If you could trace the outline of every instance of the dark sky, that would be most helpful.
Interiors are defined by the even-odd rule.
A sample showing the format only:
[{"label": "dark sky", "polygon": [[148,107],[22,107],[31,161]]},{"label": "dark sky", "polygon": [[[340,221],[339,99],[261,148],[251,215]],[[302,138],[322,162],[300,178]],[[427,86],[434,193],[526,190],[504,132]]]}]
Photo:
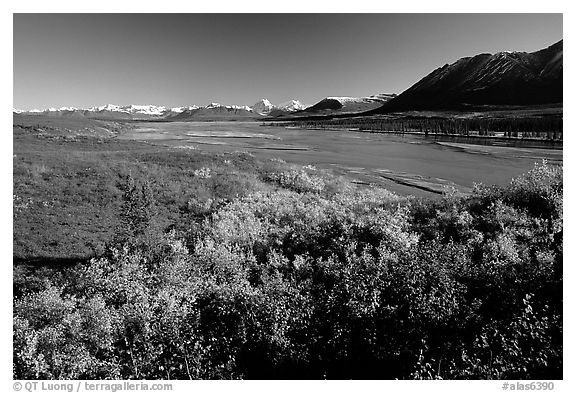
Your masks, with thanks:
[{"label": "dark sky", "polygon": [[562,39],[562,14],[177,14],[14,14],[14,108],[25,109],[68,106],[85,107],[107,104],[204,105],[214,101],[226,104],[250,105],[264,97],[277,104],[293,98],[310,105],[327,96],[362,96],[380,93],[401,92],[436,68],[465,56],[505,50],[534,51],[548,46]]}]

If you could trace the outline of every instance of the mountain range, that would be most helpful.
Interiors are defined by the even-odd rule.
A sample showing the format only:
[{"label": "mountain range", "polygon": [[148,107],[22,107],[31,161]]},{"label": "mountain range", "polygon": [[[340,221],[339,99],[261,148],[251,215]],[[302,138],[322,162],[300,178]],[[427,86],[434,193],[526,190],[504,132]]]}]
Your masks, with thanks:
[{"label": "mountain range", "polygon": [[297,100],[292,100],[276,105],[272,104],[268,99],[262,99],[251,106],[225,105],[214,103],[204,106],[191,106],[168,108],[163,106],[145,105],[133,105],[121,106],[110,104],[83,109],[72,107],[53,108],[42,110],[25,111],[14,109],[13,114],[42,115],[53,117],[78,117],[119,120],[155,120],[178,121],[207,121],[230,120],[255,120],[269,118],[280,118],[292,116],[303,116],[311,114],[330,114],[359,112],[379,107],[394,94],[381,94],[376,96],[354,98],[350,97],[327,97],[311,107],[307,107]]},{"label": "mountain range", "polygon": [[170,108],[162,106],[148,105],[132,105],[122,106],[110,104],[83,109],[72,107],[51,108],[43,110],[37,110],[25,111],[14,109],[13,114],[43,115],[54,117],[82,117],[102,119],[133,120],[163,120],[178,121],[244,119],[259,119],[269,115],[272,110],[284,114],[300,110],[306,107],[298,101],[293,100],[277,106],[273,105],[267,99],[263,99],[252,106],[224,105],[217,103],[201,106],[196,105]]},{"label": "mountain range", "polygon": [[51,116],[86,117],[104,119],[187,121],[286,119],[313,117],[328,118],[332,117],[365,116],[394,112],[426,110],[455,110],[478,109],[489,106],[520,106],[563,103],[563,40],[546,48],[535,52],[503,52],[465,57],[436,69],[399,95],[393,94],[381,94],[364,97],[327,97],[310,106],[306,106],[295,99],[275,106],[268,99],[262,99],[251,106],[224,105],[213,103],[206,106],[194,106],[172,108],[150,105],[137,105],[119,106],[110,104],[86,109],[67,107],[55,109],[24,111],[14,110],[14,114],[41,114]]}]

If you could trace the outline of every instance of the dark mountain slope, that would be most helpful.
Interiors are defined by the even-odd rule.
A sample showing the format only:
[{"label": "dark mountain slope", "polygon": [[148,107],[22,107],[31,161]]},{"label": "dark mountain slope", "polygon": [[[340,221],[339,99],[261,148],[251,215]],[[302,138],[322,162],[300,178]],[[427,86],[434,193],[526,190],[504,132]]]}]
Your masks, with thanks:
[{"label": "dark mountain slope", "polygon": [[562,88],[563,76],[562,72],[563,56],[563,40],[547,48],[533,53],[519,52],[503,52],[492,55],[486,54],[463,58],[450,65],[444,65],[431,73],[397,97],[386,103],[382,107],[366,113],[371,114],[410,110],[439,109],[462,109],[470,106],[493,105],[525,105],[558,103],[563,101]]}]

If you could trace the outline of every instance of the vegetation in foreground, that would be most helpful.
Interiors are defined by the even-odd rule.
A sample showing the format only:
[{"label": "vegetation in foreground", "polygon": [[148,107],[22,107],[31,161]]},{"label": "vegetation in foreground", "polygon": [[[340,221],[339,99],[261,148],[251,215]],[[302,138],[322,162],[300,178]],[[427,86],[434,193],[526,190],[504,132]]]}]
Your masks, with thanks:
[{"label": "vegetation in foreground", "polygon": [[[37,136],[26,133],[16,137],[15,191],[31,193],[38,187],[53,187],[54,207],[69,208],[76,191],[89,187],[77,200],[78,218],[96,214],[97,206],[114,206],[118,220],[107,217],[111,233],[102,237],[102,250],[91,260],[63,266],[14,265],[14,379],[175,379],[282,378],[553,379],[562,377],[562,168],[541,164],[503,188],[479,186],[467,197],[449,191],[438,201],[403,199],[379,188],[358,188],[310,167],[296,167],[277,161],[258,163],[246,154],[209,155],[193,151],[150,151],[146,148],[120,149],[117,142],[84,140],[72,142],[50,141],[42,151],[33,149]],[[34,219],[15,197],[15,237],[24,235],[18,227]],[[99,163],[109,170],[97,174],[83,168]],[[108,200],[91,200],[104,191],[116,196]],[[99,215],[77,227],[98,225]],[[81,212],[80,208],[96,202],[95,210]],[[70,240],[59,252],[64,254],[75,242]],[[80,168],[89,173],[85,178],[77,179]],[[66,149],[71,153],[63,158],[58,149]],[[43,162],[46,170],[31,169]],[[87,230],[84,239],[96,236]]]}]

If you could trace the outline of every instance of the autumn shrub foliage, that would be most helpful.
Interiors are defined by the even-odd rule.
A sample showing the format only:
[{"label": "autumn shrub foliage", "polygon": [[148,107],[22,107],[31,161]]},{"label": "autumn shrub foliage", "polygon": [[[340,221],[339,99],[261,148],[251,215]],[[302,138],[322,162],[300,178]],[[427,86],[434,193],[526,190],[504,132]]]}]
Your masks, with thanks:
[{"label": "autumn shrub foliage", "polygon": [[124,231],[104,256],[70,267],[44,270],[15,267],[14,334],[14,379],[99,379],[103,378],[148,379],[324,378],[431,379],[562,379],[562,168],[542,163],[504,188],[477,186],[470,196],[448,192],[439,200],[404,199],[379,188],[342,187],[338,193],[313,169],[288,169],[267,174],[265,180],[277,186],[233,199],[200,216],[201,224],[188,231],[150,228],[152,203],[146,184],[129,178],[125,190]]}]

